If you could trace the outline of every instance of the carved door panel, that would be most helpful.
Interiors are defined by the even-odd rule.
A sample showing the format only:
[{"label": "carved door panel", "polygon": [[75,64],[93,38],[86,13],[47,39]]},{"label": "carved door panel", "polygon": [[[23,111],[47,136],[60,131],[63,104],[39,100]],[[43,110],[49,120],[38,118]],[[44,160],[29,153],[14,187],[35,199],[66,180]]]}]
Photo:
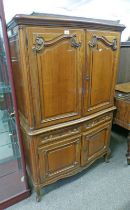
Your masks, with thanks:
[{"label": "carved door panel", "polygon": [[103,124],[96,128],[92,129],[89,131],[83,134],[82,145],[81,162],[82,165],[84,165],[88,163],[89,162],[90,162],[97,158],[96,157],[100,156],[100,154],[103,154],[103,151],[107,151],[108,146],[109,142],[110,132],[111,126],[111,122],[110,122]]},{"label": "carved door panel", "polygon": [[45,28],[36,27],[27,29],[28,39],[28,48],[30,69],[31,75],[32,87],[33,105],[35,116],[35,123],[34,127],[39,127],[46,126],[78,118],[81,116],[81,108],[82,86],[82,72],[83,64],[84,40],[85,34],[83,30],[77,30],[51,29]]},{"label": "carved door panel", "polygon": [[52,143],[46,146],[43,145],[39,146],[38,150],[39,160],[40,180],[43,181],[45,181],[45,179],[50,179],[61,176],[74,170],[78,167],[80,166],[80,155],[81,139],[80,135],[76,135],[78,136],[68,138],[61,141],[56,142],[52,144]]},{"label": "carved door panel", "polygon": [[87,31],[86,34],[86,69],[84,73],[84,115],[87,115],[98,111],[109,107],[113,105],[114,89],[115,84],[116,80],[117,70],[117,64],[119,52],[119,50],[120,34],[118,32],[98,31]]}]

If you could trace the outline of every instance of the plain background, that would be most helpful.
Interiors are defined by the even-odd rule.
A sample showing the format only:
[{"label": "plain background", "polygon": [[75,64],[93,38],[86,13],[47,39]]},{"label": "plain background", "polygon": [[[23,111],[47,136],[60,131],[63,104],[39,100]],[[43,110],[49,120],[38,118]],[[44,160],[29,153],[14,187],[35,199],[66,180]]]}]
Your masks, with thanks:
[{"label": "plain background", "polygon": [[123,31],[121,41],[126,41],[128,37],[129,35],[130,37],[130,0],[107,0],[109,1],[101,0],[20,0],[22,1],[14,0],[4,0],[4,5],[5,11],[6,21],[9,22],[15,14],[31,14],[34,10],[34,12],[38,12],[56,14],[69,15],[83,17],[102,19],[113,20],[120,20],[120,23],[124,24],[127,28]]}]

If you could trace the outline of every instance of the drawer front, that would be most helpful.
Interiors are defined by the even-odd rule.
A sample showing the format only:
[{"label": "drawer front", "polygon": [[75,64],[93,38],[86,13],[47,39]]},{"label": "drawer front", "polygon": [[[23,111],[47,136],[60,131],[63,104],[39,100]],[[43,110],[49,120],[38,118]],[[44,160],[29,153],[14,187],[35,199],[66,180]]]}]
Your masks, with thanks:
[{"label": "drawer front", "polygon": [[87,163],[92,161],[102,154],[106,151],[109,145],[110,132],[111,128],[111,122],[108,122],[101,125],[96,128],[89,130],[89,132],[83,133],[82,144],[81,161],[82,166],[86,165]]},{"label": "drawer front", "polygon": [[52,142],[61,140],[70,137],[77,135],[81,133],[81,126],[70,126],[70,127],[59,129],[54,131],[46,132],[45,134],[41,134],[39,140],[39,145],[41,145]]},{"label": "drawer front", "polygon": [[83,125],[83,131],[87,131],[100,125],[102,125],[102,124],[112,120],[113,114],[112,112],[105,114],[101,116],[100,116],[88,121],[89,122],[85,122]]},{"label": "drawer front", "polygon": [[65,173],[71,172],[73,170],[80,166],[80,156],[81,140],[81,136],[79,135],[74,136],[76,137],[67,138],[61,141],[54,142],[52,145],[52,143],[46,146],[40,146],[38,147],[39,165],[40,178],[41,182],[46,180],[51,179],[55,177],[63,175]]}]

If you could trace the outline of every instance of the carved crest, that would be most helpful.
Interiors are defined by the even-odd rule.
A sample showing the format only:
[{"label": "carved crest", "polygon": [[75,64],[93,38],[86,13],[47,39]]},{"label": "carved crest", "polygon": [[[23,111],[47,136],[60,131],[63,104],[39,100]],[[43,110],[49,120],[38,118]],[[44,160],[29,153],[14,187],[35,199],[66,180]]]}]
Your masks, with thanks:
[{"label": "carved crest", "polygon": [[75,37],[76,39],[76,34],[73,34],[67,35],[64,34],[50,41],[45,41],[43,37],[39,36],[38,35],[35,39],[35,42],[32,47],[32,49],[33,51],[38,53],[42,51],[42,49],[43,51],[45,47],[48,47],[60,42],[61,41],[66,39],[70,39],[70,43],[72,47],[77,48],[79,48],[81,46],[81,42],[77,43]]},{"label": "carved crest", "polygon": [[97,44],[98,40],[99,41],[105,44],[105,45],[109,47],[113,50],[117,50],[117,39],[115,38],[111,41],[113,42],[111,42],[104,37],[105,36],[98,37],[97,35],[93,35],[92,40],[88,42],[88,45],[92,48],[94,48]]}]

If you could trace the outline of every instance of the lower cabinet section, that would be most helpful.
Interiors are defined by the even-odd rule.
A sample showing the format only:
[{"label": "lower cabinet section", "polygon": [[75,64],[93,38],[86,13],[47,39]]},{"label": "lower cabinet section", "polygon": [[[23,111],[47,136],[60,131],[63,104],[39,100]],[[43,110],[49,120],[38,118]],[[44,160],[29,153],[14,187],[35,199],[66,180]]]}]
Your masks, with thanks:
[{"label": "lower cabinet section", "polygon": [[65,139],[61,141],[57,141],[53,143],[48,144],[47,146],[41,145],[38,149],[39,169],[40,175],[40,179],[41,181],[45,181],[47,179],[52,178],[56,176],[59,176],[64,173],[69,172],[80,166],[80,155],[81,143],[81,139],[80,135],[74,137]]},{"label": "lower cabinet section", "polygon": [[82,166],[86,165],[89,162],[95,159],[104,152],[106,151],[109,145],[109,138],[111,126],[111,123],[106,123],[108,124],[104,124],[94,129],[91,129],[89,132],[83,133],[82,140],[82,147],[81,158],[81,162]]},{"label": "lower cabinet section", "polygon": [[57,129],[32,136],[30,136],[23,131],[23,136],[26,159],[28,172],[32,180],[34,186],[37,193],[37,200],[41,199],[40,198],[40,189],[45,186],[65,177],[71,176],[81,171],[86,168],[99,158],[103,156],[107,159],[107,157],[110,151],[109,148],[109,141],[111,128],[112,118],[112,112],[94,118],[85,122],[70,126],[62,127],[61,129]]}]

